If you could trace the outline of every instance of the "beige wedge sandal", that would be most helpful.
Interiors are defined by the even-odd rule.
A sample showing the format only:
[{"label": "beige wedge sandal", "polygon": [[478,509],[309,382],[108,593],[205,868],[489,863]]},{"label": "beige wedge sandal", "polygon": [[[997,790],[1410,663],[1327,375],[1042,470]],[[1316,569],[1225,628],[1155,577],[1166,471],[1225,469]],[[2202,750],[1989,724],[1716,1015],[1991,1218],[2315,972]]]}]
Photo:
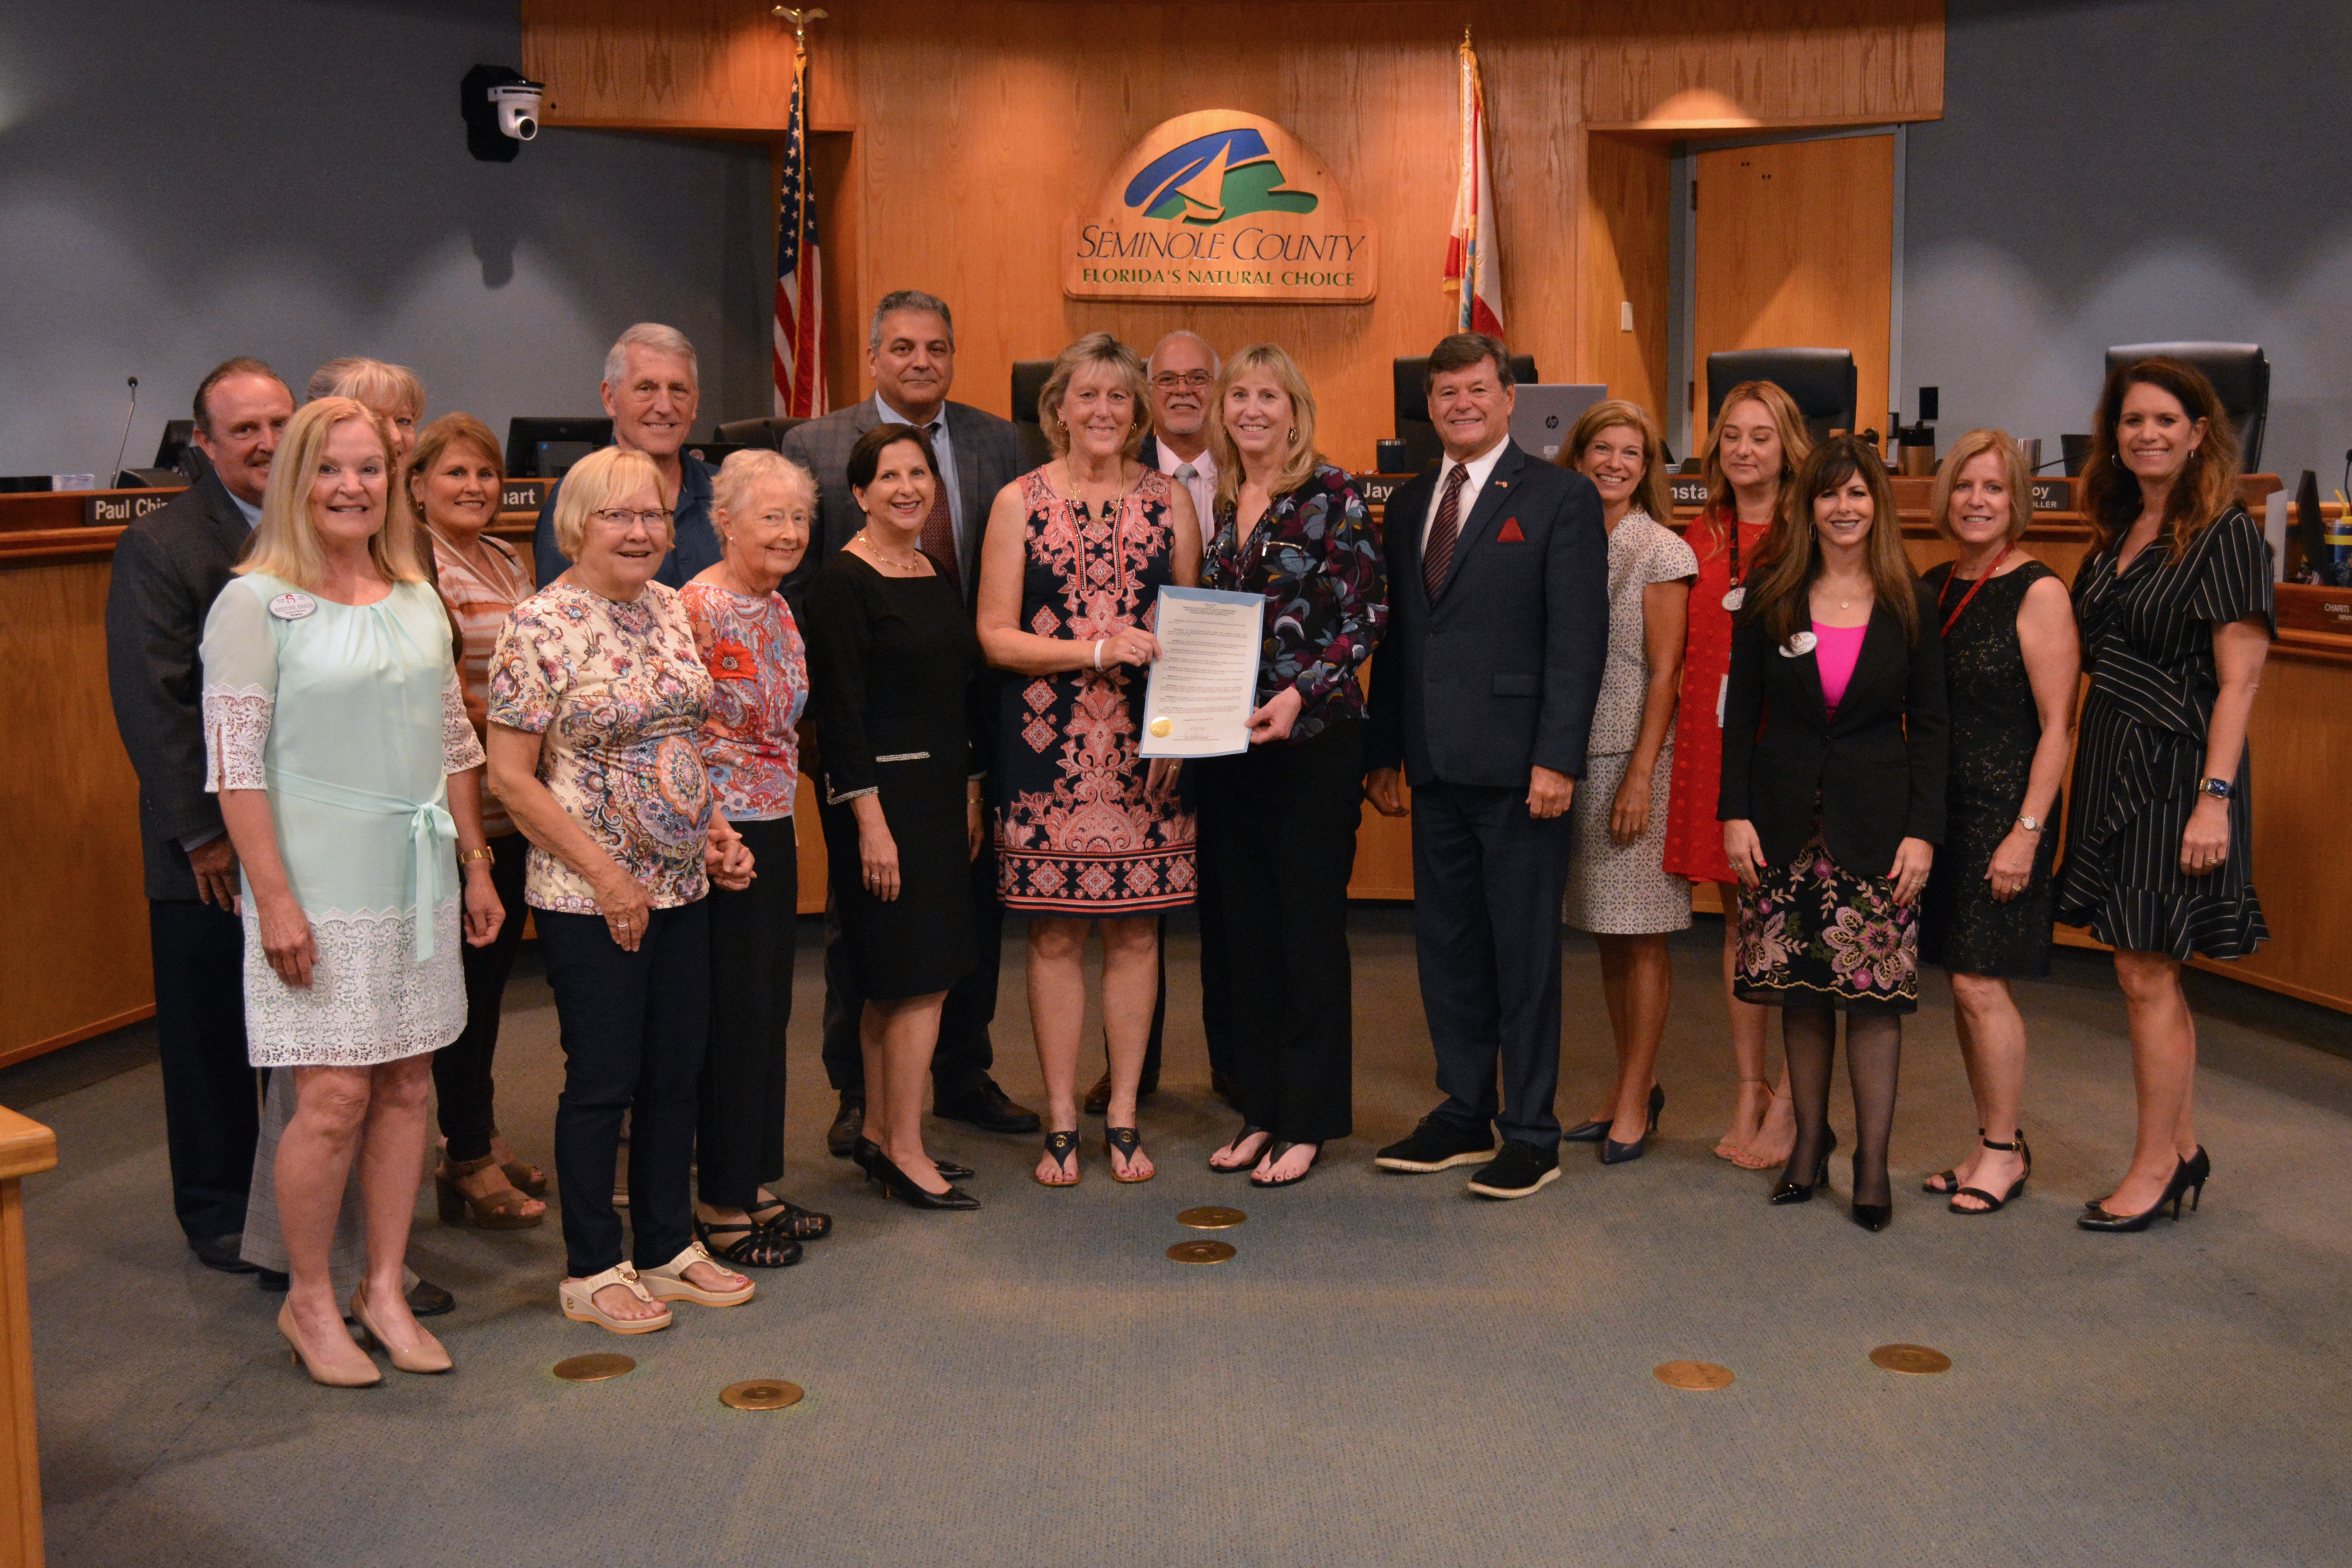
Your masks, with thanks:
[{"label": "beige wedge sandal", "polygon": [[[667,1264],[643,1272],[643,1284],[653,1299],[665,1301],[683,1300],[715,1308],[731,1307],[751,1300],[756,1288],[752,1280],[731,1270],[713,1258],[698,1239],[688,1246]],[[686,1271],[697,1263],[707,1263],[740,1281],[740,1289],[713,1290],[695,1284],[686,1278]]]},{"label": "beige wedge sandal", "polygon": [[666,1329],[672,1325],[673,1316],[666,1306],[657,1316],[633,1320],[614,1317],[597,1305],[594,1298],[603,1288],[617,1284],[625,1287],[643,1302],[652,1303],[655,1300],[632,1266],[625,1261],[585,1279],[565,1279],[560,1287],[560,1300],[564,1316],[571,1321],[595,1324],[617,1334],[639,1334]]}]

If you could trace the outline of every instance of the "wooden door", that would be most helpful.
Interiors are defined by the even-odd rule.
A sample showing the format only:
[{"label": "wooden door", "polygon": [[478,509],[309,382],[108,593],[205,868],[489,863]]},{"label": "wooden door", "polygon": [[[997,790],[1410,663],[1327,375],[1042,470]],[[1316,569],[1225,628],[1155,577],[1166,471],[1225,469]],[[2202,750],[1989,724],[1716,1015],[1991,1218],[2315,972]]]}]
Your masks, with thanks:
[{"label": "wooden door", "polygon": [[1857,362],[1857,428],[1885,430],[1887,414],[1893,252],[1895,137],[1885,134],[1703,152],[1696,157],[1692,417],[1695,448],[1707,415],[1706,354],[1724,350],[1790,346],[1850,348]]}]

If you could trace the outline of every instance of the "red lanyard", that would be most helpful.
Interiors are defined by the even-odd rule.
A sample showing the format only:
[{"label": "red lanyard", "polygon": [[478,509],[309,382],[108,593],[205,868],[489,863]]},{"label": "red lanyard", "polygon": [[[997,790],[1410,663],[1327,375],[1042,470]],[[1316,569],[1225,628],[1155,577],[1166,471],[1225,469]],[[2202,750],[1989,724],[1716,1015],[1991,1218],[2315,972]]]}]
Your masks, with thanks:
[{"label": "red lanyard", "polygon": [[1727,518],[1728,529],[1728,585],[1736,590],[1743,585],[1743,575],[1741,568],[1740,522],[1735,510]]},{"label": "red lanyard", "polygon": [[[2012,544],[2006,544],[1989,567],[1980,574],[1943,622],[1940,635],[1947,636],[1974,597],[1996,574],[2014,548]],[[1949,574],[1938,594],[1938,610],[1942,610],[1945,597],[1952,583],[1958,576],[1955,562],[1954,570]]]}]

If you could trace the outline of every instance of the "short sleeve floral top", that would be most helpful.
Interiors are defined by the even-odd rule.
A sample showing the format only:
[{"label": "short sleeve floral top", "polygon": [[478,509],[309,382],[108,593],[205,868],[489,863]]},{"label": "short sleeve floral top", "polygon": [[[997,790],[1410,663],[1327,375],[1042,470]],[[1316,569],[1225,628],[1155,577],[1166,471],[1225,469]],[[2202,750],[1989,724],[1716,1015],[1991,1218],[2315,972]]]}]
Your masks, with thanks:
[{"label": "short sleeve floral top", "polygon": [[[537,775],[593,838],[644,885],[654,908],[676,907],[701,899],[708,890],[702,856],[714,796],[696,742],[710,705],[713,683],[696,650],[694,632],[677,590],[654,582],[635,602],[618,603],[558,581],[516,607],[489,659],[488,722],[546,737]],[[527,860],[526,904],[558,912],[594,914],[599,909],[588,880],[535,845]]]},{"label": "short sleeve floral top", "polygon": [[680,596],[692,627],[698,653],[713,679],[713,696],[698,744],[721,810],[730,822],[771,820],[792,816],[797,780],[797,726],[807,700],[809,687],[803,642],[792,612],[779,594],[742,596],[713,583],[688,582]]}]

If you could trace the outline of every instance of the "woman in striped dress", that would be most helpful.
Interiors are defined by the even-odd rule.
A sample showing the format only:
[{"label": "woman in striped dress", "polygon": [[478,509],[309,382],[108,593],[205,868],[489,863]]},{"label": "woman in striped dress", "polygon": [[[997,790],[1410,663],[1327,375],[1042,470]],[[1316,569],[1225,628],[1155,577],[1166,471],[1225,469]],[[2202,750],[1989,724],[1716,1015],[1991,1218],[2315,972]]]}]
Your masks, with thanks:
[{"label": "woman in striped dress", "polygon": [[2248,719],[2274,625],[2273,579],[2264,538],[2234,498],[2238,453],[2214,389],[2193,367],[2158,357],[2122,367],[2109,376],[2098,411],[2084,503],[2100,543],[2081,567],[2073,592],[2091,686],[2080,722],[2069,827],[2055,916],[2112,944],[2129,1020],[2138,1114],[2134,1159],[2119,1184],[2077,1220],[2087,1230],[2139,1230],[2193,1187],[2200,1195],[2211,1166],[2190,1125],[2196,1034],[2179,973],[2189,955],[2231,959],[2253,952],[2268,934],[2251,877]]}]

